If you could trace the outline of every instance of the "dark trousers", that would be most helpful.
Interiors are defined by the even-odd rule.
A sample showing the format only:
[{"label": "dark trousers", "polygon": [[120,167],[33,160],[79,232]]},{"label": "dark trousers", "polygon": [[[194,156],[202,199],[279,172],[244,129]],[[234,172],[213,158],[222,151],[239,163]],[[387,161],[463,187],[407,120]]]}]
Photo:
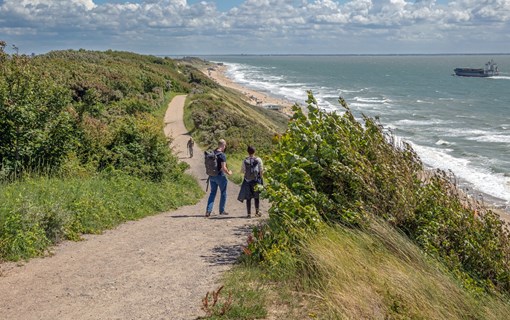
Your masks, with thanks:
[{"label": "dark trousers", "polygon": [[[249,215],[251,215],[251,202],[252,198],[248,198],[250,199],[246,199],[246,203],[247,213]],[[259,209],[259,204],[260,202],[258,198],[254,198],[254,202],[256,211],[260,210]]]}]

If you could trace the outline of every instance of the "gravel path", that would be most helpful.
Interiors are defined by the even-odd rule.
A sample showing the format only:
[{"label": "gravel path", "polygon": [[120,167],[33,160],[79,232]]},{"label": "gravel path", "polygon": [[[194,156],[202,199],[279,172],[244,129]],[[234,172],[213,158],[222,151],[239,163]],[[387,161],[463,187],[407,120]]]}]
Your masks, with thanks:
[{"label": "gravel path", "polygon": [[[45,319],[194,319],[204,314],[200,309],[201,301],[206,292],[218,288],[221,274],[232,266],[239,254],[251,227],[258,220],[245,218],[245,206],[236,200],[239,187],[229,182],[227,206],[230,215],[226,217],[215,215],[208,219],[204,218],[207,195],[196,205],[126,223],[113,230],[106,231],[101,235],[87,235],[82,242],[65,242],[55,247],[53,256],[33,259],[23,264],[8,263],[0,264],[0,319],[16,320]],[[189,137],[182,120],[185,96],[177,96],[171,102],[165,116],[165,134],[174,136],[173,147],[181,159],[191,165],[190,173],[198,179],[205,190],[205,173],[202,153],[196,145],[195,158],[189,159],[186,155],[186,143]],[[267,212],[266,204],[261,204],[263,212]],[[219,194],[215,203],[216,214],[219,198]]]}]

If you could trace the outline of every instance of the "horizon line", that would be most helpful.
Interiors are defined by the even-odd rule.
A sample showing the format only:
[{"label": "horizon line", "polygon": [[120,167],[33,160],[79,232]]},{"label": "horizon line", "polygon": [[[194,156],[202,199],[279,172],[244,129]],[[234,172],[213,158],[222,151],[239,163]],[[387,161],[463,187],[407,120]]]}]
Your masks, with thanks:
[{"label": "horizon line", "polygon": [[269,53],[249,54],[243,53],[209,54],[160,54],[155,56],[171,57],[169,56],[192,57],[198,57],[229,56],[452,56],[459,55],[457,56],[482,55],[510,55],[510,51],[509,53],[362,53],[358,54],[354,53],[348,53],[342,54],[338,53],[324,54],[296,53],[283,53],[277,54]]}]

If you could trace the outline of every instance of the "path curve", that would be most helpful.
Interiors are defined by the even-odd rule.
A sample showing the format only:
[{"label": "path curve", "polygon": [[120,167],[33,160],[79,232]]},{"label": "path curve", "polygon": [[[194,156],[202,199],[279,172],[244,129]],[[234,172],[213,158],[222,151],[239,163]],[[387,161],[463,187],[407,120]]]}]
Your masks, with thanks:
[{"label": "path curve", "polygon": [[[21,265],[13,263],[0,264],[0,319],[20,320],[41,319],[95,319],[195,319],[204,313],[200,310],[201,300],[207,292],[218,288],[221,274],[231,267],[240,253],[241,248],[251,227],[257,221],[245,219],[245,208],[236,198],[239,187],[229,182],[227,206],[230,216],[224,218],[216,215],[209,219],[204,218],[207,194],[197,205],[182,207],[177,210],[125,223],[100,235],[86,235],[81,242],[65,242],[55,247],[53,256],[33,259]],[[195,158],[186,158],[186,145],[189,135],[183,124],[183,109],[186,96],[176,96],[170,103],[165,116],[165,134],[174,136],[173,148],[180,158],[190,164],[190,173],[198,179],[202,187],[205,188],[205,171],[201,151],[195,145]],[[217,213],[218,198],[214,206]]]}]

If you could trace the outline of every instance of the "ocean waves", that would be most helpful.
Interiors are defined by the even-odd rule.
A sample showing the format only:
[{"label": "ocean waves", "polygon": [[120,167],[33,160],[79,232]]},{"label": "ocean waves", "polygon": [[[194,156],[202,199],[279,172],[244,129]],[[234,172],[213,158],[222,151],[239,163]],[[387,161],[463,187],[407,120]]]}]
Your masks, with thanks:
[{"label": "ocean waves", "polygon": [[[442,59],[423,57],[411,59],[406,57],[393,57],[395,70],[388,69],[389,56],[382,59],[375,57],[339,57],[326,59],[319,57],[264,57],[228,58],[222,60],[229,67],[227,75],[235,81],[248,87],[304,105],[307,98],[307,91],[311,90],[322,109],[335,112],[343,111],[338,102],[339,97],[344,98],[357,118],[361,119],[362,114],[378,118],[381,124],[398,137],[411,143],[424,163],[428,166],[451,171],[473,188],[510,203],[510,192],[509,188],[510,164],[506,159],[510,157],[510,94],[507,87],[510,77],[505,75],[494,77],[489,81],[449,76],[456,63],[456,56],[446,56]],[[510,56],[498,57],[498,64],[502,70],[510,70]],[[410,59],[407,63],[399,63],[406,59]],[[470,59],[481,58],[473,55]]]}]

